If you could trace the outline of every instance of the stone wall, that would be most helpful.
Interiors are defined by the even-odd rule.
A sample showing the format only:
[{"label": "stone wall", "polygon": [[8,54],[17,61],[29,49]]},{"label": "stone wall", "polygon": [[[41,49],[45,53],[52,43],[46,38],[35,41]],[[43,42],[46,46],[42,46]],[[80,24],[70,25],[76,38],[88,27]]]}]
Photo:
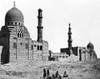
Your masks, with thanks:
[{"label": "stone wall", "polygon": [[48,48],[48,42],[46,41],[40,42],[36,41],[32,41],[34,42],[34,49],[33,47],[34,51],[34,60],[40,60],[38,61],[44,60],[48,60],[49,53]]},{"label": "stone wall", "polygon": [[1,53],[2,55],[3,46],[0,46],[0,64],[1,62]]},{"label": "stone wall", "polygon": [[[1,31],[0,32],[0,45],[3,46],[3,50],[1,56],[2,56],[1,58],[2,62],[5,62],[3,63],[8,62],[6,63],[11,62],[19,61],[28,60],[40,60],[38,61],[44,60],[48,60],[49,53],[48,48],[48,42],[46,41],[41,42],[35,41],[33,41],[30,37],[29,33],[25,26],[3,26]],[[10,31],[5,31],[8,30]],[[8,33],[5,33],[6,32]],[[9,34],[11,35],[8,35]]]},{"label": "stone wall", "polygon": [[[27,32],[25,27],[23,26],[24,27],[16,26],[15,26],[11,32],[10,35],[10,42],[9,40],[10,44],[9,46],[10,50],[10,62],[20,60],[28,60],[29,58],[29,46],[30,48],[29,44],[30,46],[29,42],[30,38],[29,40],[29,33]],[[22,30],[22,33],[19,32]],[[17,34],[19,33],[20,33],[20,34],[19,35]],[[21,34],[24,34],[22,35],[24,36],[20,35]]]}]

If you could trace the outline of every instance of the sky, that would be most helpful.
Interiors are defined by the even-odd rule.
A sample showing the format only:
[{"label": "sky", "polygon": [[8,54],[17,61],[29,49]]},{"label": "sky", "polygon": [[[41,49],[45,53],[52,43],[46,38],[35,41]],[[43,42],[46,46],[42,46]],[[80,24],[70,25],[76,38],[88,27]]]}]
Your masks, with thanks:
[{"label": "sky", "polygon": [[68,36],[68,27],[69,22],[71,23],[72,33],[72,38],[73,42],[72,43],[73,47],[78,46],[86,47],[89,42],[93,43],[95,51],[96,51],[98,58],[100,58],[100,52],[99,54],[100,48],[99,49],[100,45],[100,0],[5,0],[0,0],[0,29],[5,23],[5,16],[6,12],[14,6],[13,3],[15,1],[16,3],[16,7],[23,13],[24,17],[24,24],[28,30],[30,34],[30,36],[33,40],[37,40],[37,25],[38,21],[37,19],[38,11],[37,11],[40,7],[43,11],[43,22],[42,24],[44,28],[43,29],[43,39],[48,41],[49,45],[49,50],[51,50],[54,52],[60,52],[60,48],[63,48],[68,47],[68,42],[67,44]]}]

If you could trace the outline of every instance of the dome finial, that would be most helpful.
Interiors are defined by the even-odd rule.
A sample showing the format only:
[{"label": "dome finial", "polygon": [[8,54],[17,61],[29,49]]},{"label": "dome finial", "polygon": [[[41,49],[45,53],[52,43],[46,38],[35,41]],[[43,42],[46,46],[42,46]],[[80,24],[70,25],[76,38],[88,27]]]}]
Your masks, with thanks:
[{"label": "dome finial", "polygon": [[89,43],[91,43],[91,40],[89,40]]},{"label": "dome finial", "polygon": [[13,3],[15,8],[15,1]]}]

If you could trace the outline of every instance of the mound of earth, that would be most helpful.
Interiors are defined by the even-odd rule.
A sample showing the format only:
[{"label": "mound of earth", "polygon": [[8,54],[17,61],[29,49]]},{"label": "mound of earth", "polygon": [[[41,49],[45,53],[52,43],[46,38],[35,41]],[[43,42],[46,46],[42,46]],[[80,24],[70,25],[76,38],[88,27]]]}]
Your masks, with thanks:
[{"label": "mound of earth", "polygon": [[66,72],[68,76],[68,78],[66,79],[100,79],[100,59],[96,60],[98,61],[92,62],[68,62],[70,63],[64,62],[60,62],[54,61],[56,62],[52,61],[53,62],[47,61],[48,62],[44,61],[29,61],[17,62],[9,63],[4,65],[0,65],[0,79],[39,79],[43,77],[43,69],[46,68],[44,69],[49,69],[50,73],[50,75],[54,74],[57,70],[62,77],[64,73],[66,70]]}]

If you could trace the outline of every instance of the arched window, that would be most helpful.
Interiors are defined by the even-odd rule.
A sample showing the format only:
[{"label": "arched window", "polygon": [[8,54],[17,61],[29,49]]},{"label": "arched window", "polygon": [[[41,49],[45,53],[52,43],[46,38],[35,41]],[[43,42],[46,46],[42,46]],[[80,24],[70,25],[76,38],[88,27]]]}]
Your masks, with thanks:
[{"label": "arched window", "polygon": [[21,43],[20,41],[20,45],[23,45],[22,41]]},{"label": "arched window", "polygon": [[17,22],[15,22],[15,25],[17,25]]},{"label": "arched window", "polygon": [[19,38],[23,38],[24,34],[23,33],[23,29],[21,27],[18,32],[18,36]]},{"label": "arched window", "polygon": [[41,51],[43,49],[41,45],[40,48]]},{"label": "arched window", "polygon": [[18,32],[18,37],[20,37],[19,34]]},{"label": "arched window", "polygon": [[33,46],[36,47],[36,45]]},{"label": "arched window", "polygon": [[37,47],[37,50],[39,50],[39,44]]},{"label": "arched window", "polygon": [[13,48],[17,48],[17,44],[15,43],[13,43]]},{"label": "arched window", "polygon": [[81,61],[82,60],[81,53],[81,48],[79,51],[79,60]]},{"label": "arched window", "polygon": [[20,23],[19,24],[20,26]]},{"label": "arched window", "polygon": [[21,38],[23,38],[23,33],[21,33]]},{"label": "arched window", "polygon": [[31,45],[31,50],[33,50],[33,45]]},{"label": "arched window", "polygon": [[11,25],[13,25],[13,22],[11,22]]}]

